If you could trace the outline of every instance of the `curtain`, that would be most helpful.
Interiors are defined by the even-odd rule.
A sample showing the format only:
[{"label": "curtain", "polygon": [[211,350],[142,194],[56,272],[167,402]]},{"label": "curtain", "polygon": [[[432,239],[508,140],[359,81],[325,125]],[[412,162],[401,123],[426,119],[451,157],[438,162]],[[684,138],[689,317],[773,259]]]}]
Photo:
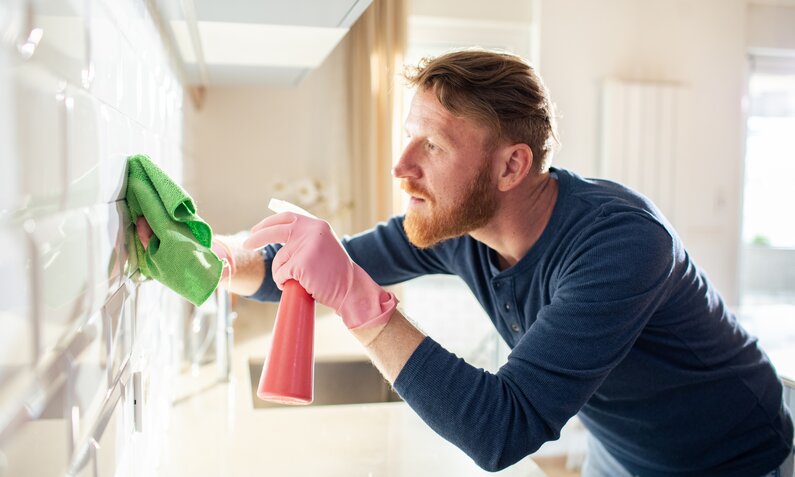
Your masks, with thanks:
[{"label": "curtain", "polygon": [[393,159],[399,153],[401,122],[402,84],[400,80],[406,43],[406,0],[373,0],[373,2],[352,27],[348,34],[348,96],[350,100],[349,136],[351,156],[348,163],[350,194],[350,227],[353,232],[364,230],[387,218],[392,214],[394,190],[391,170]]}]

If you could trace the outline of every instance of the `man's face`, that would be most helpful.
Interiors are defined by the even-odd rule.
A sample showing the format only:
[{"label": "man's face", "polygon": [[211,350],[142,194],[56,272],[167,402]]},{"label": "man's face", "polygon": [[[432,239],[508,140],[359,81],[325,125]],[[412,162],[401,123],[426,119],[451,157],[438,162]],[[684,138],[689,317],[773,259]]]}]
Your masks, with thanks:
[{"label": "man's face", "polygon": [[411,197],[404,223],[404,228],[411,243],[422,248],[429,247],[443,240],[464,235],[486,225],[492,217],[497,206],[496,184],[493,178],[492,164],[486,148],[490,134],[489,130],[469,119],[454,116],[439,103],[432,91],[417,90],[405,126],[409,142],[393,172],[395,177],[401,179],[401,186]]}]

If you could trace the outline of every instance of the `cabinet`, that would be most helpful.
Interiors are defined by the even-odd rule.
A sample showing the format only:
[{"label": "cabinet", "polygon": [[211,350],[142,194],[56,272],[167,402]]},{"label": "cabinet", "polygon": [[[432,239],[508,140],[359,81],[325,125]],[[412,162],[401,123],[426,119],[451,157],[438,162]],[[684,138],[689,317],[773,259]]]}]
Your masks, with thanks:
[{"label": "cabinet", "polygon": [[370,5],[373,0],[299,0],[291,1],[269,0],[254,2],[239,0],[224,2],[209,0],[194,0],[191,8],[180,11],[173,7],[163,12],[169,20],[175,43],[182,59],[189,84],[231,84],[298,85],[314,67],[318,67],[344,36],[356,20]]}]

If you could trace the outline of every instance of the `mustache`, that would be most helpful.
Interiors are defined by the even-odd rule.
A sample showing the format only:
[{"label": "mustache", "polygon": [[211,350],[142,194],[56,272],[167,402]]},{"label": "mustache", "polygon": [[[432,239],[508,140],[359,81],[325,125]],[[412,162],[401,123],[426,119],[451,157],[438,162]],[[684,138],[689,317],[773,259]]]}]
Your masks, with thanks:
[{"label": "mustache", "polygon": [[410,195],[426,200],[430,200],[430,195],[427,190],[418,185],[403,179],[400,184],[400,188]]}]

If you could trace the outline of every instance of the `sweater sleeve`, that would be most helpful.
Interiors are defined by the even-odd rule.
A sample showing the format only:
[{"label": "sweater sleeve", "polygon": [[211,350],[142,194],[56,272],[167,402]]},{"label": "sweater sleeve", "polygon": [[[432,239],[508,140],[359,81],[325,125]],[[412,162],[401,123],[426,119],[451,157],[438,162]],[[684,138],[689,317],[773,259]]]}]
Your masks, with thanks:
[{"label": "sweater sleeve", "polygon": [[430,338],[426,338],[407,362],[395,382],[395,388],[407,403],[439,434],[463,450],[481,467],[490,471],[503,469],[535,451],[546,441],[557,439],[561,428],[587,402],[610,372],[627,354],[653,312],[664,298],[674,262],[674,240],[661,225],[640,214],[627,213],[599,218],[594,225],[583,231],[562,258],[559,277],[549,304],[541,308],[533,323],[511,352],[506,363],[494,374],[475,368],[444,349]]},{"label": "sweater sleeve", "polygon": [[446,258],[457,243],[457,239],[449,240],[427,249],[419,249],[410,243],[403,227],[403,216],[397,216],[363,233],[343,239],[342,243],[353,261],[363,268],[379,285],[385,286],[403,282],[426,274],[450,274],[451,272],[446,265]]},{"label": "sweater sleeve", "polygon": [[[447,241],[426,249],[419,249],[410,243],[403,228],[403,216],[396,216],[374,228],[350,237],[343,238],[341,242],[352,260],[365,270],[379,285],[384,286],[395,284],[420,276],[430,274],[451,274],[444,259],[455,246],[456,240]],[[279,301],[281,292],[272,280],[271,261],[281,247],[281,244],[272,244],[261,249],[265,266],[265,276],[258,290],[249,298],[260,301]]]}]

